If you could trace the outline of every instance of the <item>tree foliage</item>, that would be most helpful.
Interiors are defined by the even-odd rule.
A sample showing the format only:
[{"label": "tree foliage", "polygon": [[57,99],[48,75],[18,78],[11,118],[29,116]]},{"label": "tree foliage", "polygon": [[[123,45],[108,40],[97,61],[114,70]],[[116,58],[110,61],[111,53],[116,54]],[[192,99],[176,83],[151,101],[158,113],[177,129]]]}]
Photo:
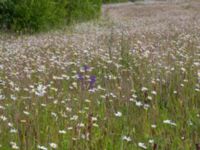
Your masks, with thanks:
[{"label": "tree foliage", "polygon": [[0,0],[0,28],[12,30],[17,31],[24,31],[33,32],[43,30],[57,26],[67,23],[69,23],[77,21],[83,21],[94,18],[99,16],[101,8],[101,0]]}]

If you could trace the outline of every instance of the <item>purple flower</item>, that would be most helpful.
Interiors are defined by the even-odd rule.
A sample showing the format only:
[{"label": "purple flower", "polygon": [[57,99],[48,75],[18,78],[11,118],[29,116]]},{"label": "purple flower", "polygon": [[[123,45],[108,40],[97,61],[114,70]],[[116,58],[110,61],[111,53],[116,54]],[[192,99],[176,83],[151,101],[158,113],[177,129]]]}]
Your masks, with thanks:
[{"label": "purple flower", "polygon": [[88,71],[90,67],[86,65],[85,66],[84,64],[83,69],[86,73]]},{"label": "purple flower", "polygon": [[92,75],[90,77],[89,87],[90,89],[94,88],[94,87],[96,80],[96,76]]},{"label": "purple flower", "polygon": [[77,77],[78,75],[78,80],[79,80],[83,81],[84,79],[83,75],[79,73],[78,73]]}]

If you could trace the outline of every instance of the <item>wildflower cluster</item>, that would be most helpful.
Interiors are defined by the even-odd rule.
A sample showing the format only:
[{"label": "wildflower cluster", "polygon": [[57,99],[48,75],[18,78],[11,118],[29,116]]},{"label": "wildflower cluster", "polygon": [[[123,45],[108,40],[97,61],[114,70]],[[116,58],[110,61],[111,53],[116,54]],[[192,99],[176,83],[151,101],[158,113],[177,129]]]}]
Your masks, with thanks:
[{"label": "wildflower cluster", "polygon": [[199,25],[200,19],[199,10],[191,2],[191,8],[187,9],[180,5],[173,5],[169,3],[158,4],[153,5],[137,6],[131,5],[127,8],[110,9],[113,23],[109,24],[103,20],[96,24],[88,23],[75,26],[72,33],[62,33],[58,31],[42,35],[25,35],[17,37],[10,35],[0,36],[0,136],[0,149],[17,149],[21,150],[26,149],[57,150],[74,149],[126,149],[130,150],[141,149],[150,149],[157,144],[159,149],[195,149],[195,143],[199,143],[200,114],[199,109],[200,103],[199,99],[200,95],[200,40]]}]

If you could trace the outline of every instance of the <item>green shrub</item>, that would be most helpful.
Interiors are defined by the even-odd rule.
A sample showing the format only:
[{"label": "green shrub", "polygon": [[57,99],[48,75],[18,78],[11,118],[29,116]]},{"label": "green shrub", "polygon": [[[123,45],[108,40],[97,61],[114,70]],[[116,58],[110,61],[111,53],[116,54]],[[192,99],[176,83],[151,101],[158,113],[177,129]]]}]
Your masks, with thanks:
[{"label": "green shrub", "polygon": [[0,28],[3,29],[1,28],[17,31],[29,31],[33,32],[47,29],[50,27],[52,27],[60,25],[64,23],[70,23],[84,21],[96,18],[100,15],[102,1],[100,0],[0,0]]},{"label": "green shrub", "polygon": [[0,27],[17,31],[37,31],[41,30],[46,29],[49,27],[55,26],[64,23],[64,17],[66,16],[65,5],[65,0],[60,1],[52,0],[0,0]]},{"label": "green shrub", "polygon": [[67,10],[67,19],[69,23],[80,22],[80,21],[84,21],[96,18],[98,18],[101,12],[101,8],[102,2],[101,0],[68,0],[68,3],[66,8]]},{"label": "green shrub", "polygon": [[128,2],[130,0],[102,0],[103,3],[113,3],[124,2]]},{"label": "green shrub", "polygon": [[57,26],[67,23],[68,24],[94,19],[99,17],[101,12],[101,7],[102,3],[125,2],[129,0],[0,0],[0,29],[6,29],[16,31],[23,31],[34,32],[48,29]]}]

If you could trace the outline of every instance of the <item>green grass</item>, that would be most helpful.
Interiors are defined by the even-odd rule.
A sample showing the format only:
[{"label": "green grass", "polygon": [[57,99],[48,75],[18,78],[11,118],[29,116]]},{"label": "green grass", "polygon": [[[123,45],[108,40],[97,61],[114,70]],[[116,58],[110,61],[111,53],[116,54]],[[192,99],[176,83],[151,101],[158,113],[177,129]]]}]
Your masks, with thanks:
[{"label": "green grass", "polygon": [[[155,6],[147,5],[136,10],[136,5],[125,7],[118,12],[112,7],[109,13],[111,20],[104,18],[98,22],[94,22],[78,25],[70,31],[58,31],[46,34],[30,35],[17,35],[2,33],[0,37],[0,87],[0,150],[9,150],[13,149],[26,150],[49,149],[68,150],[128,150],[153,149],[154,143],[158,146],[157,150],[195,150],[195,145],[200,143],[200,69],[200,48],[199,44],[200,38],[197,12],[189,9],[185,15],[185,9],[181,9],[180,4],[163,4]],[[133,14],[137,19],[129,20],[122,17],[132,18],[129,12],[135,10]],[[138,25],[137,30],[132,25]],[[162,6],[166,7],[165,13]],[[144,9],[147,13],[142,14]],[[158,14],[156,18],[154,14]]]},{"label": "green grass", "polygon": [[[59,150],[72,149],[101,149],[112,150],[116,149],[127,150],[132,150],[139,149],[138,143],[144,143],[147,148],[151,149],[153,145],[148,140],[154,140],[154,143],[158,144],[158,149],[186,150],[195,149],[195,144],[199,142],[200,124],[199,113],[200,101],[198,66],[195,65],[199,52],[188,39],[188,41],[177,39],[172,41],[172,48],[177,48],[176,51],[164,51],[160,53],[150,54],[141,51],[139,47],[130,52],[130,42],[122,36],[118,46],[118,53],[111,53],[112,59],[106,55],[99,57],[88,53],[82,61],[77,54],[75,49],[67,60],[73,62],[66,65],[64,69],[58,68],[62,66],[49,66],[49,63],[44,64],[48,70],[40,71],[34,67],[34,63],[29,66],[32,73],[28,76],[20,80],[13,80],[16,76],[10,78],[6,73],[6,68],[0,70],[0,78],[2,82],[0,86],[1,90],[0,112],[1,116],[0,129],[1,134],[0,139],[1,150],[7,150],[11,149],[11,141],[15,142],[19,149],[35,150],[39,146],[44,146],[50,149],[49,143],[56,143]],[[92,88],[93,92],[89,91],[90,84],[92,84],[89,78],[93,75],[96,77]],[[163,120],[171,120],[173,124],[165,124]],[[180,50],[175,43],[184,46]],[[38,85],[44,85],[44,91],[42,86],[37,92]],[[131,140],[123,140],[124,135]],[[17,131],[11,134],[11,129],[15,129]],[[89,67],[84,70],[85,64]],[[151,126],[156,124],[156,129]]]}]

